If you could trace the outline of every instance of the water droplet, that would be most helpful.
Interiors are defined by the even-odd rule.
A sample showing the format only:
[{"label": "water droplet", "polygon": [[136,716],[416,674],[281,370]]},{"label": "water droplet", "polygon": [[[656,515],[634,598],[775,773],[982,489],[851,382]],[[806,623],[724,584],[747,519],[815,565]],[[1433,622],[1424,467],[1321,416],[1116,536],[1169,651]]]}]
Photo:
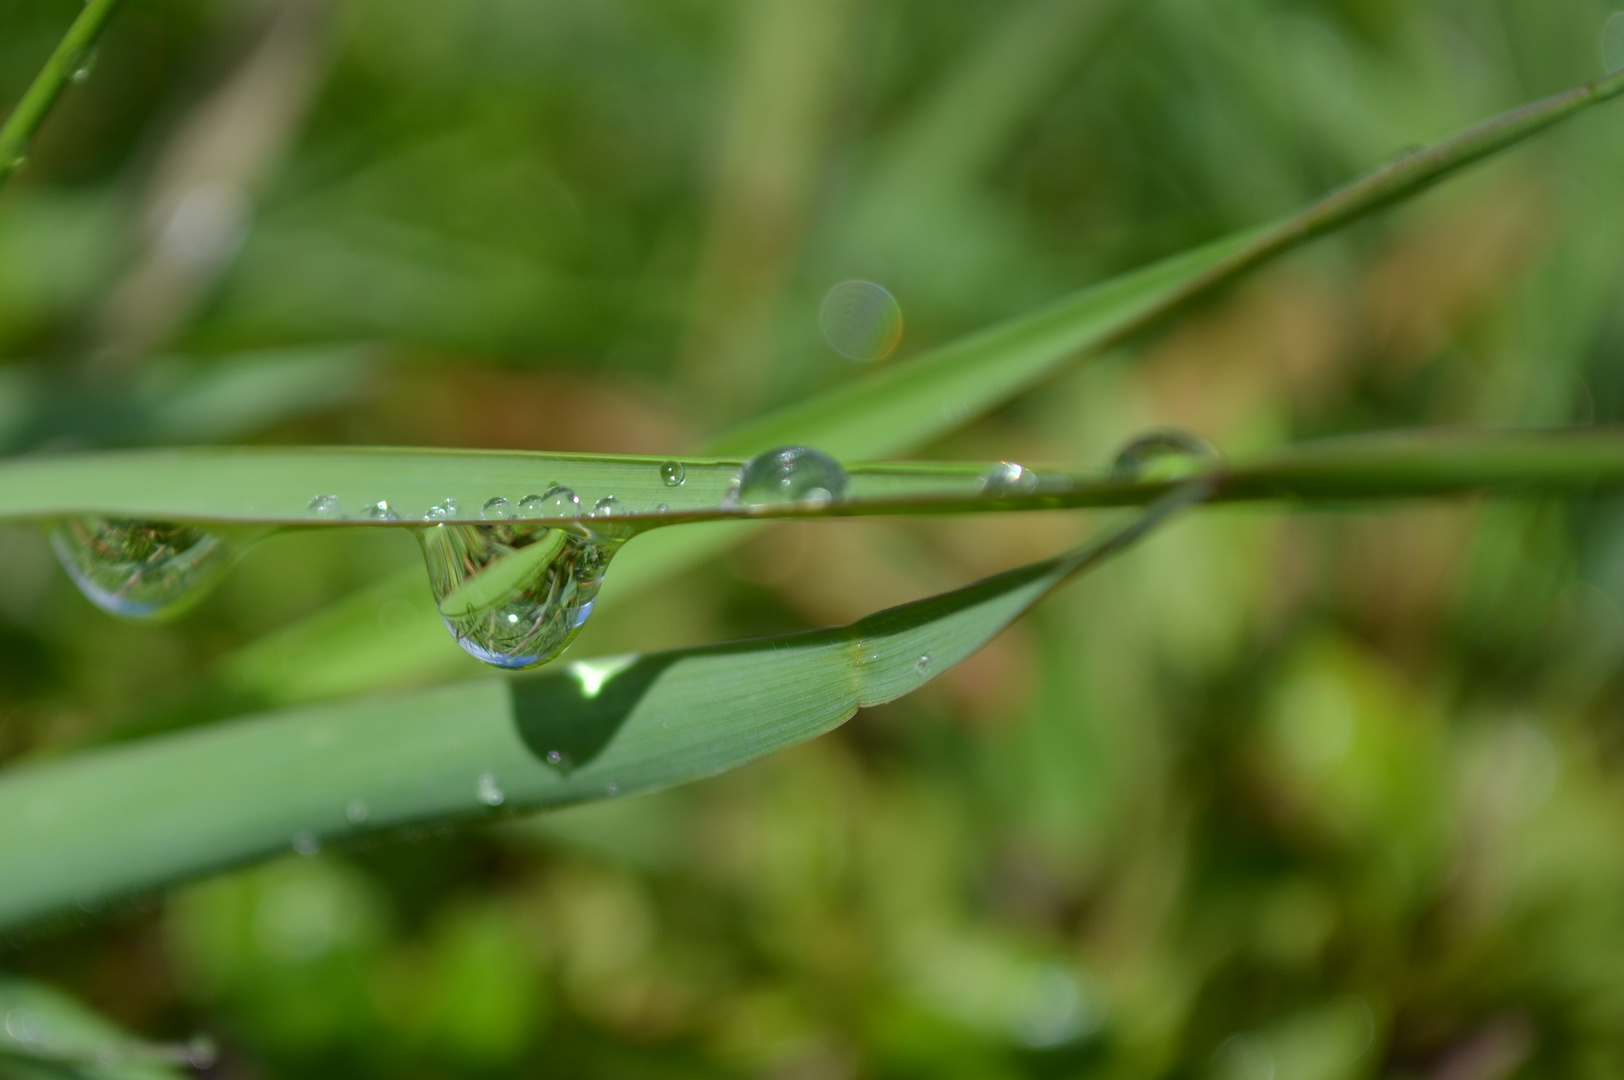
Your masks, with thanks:
[{"label": "water droplet", "polygon": [[544,494],[526,496],[519,504],[519,516],[523,518],[571,518],[581,516],[581,499],[571,488],[556,485],[549,488]]},{"label": "water droplet", "polygon": [[681,462],[674,460],[669,460],[661,464],[660,471],[662,479],[665,485],[671,487],[681,486],[685,479],[685,467]]},{"label": "water droplet", "polygon": [[232,547],[220,534],[193,526],[77,517],[61,523],[52,531],[52,547],[80,591],[97,606],[113,614],[133,618],[154,618],[176,613],[200,597],[229,561]]},{"label": "water droplet", "polygon": [[844,467],[821,450],[803,446],[789,446],[766,451],[753,457],[742,467],[725,501],[731,505],[758,505],[787,502],[803,502],[822,504],[839,500],[844,496],[848,481]]},{"label": "water droplet", "polygon": [[1014,462],[1004,461],[992,467],[983,479],[983,494],[995,497],[1005,497],[1033,493],[1039,485],[1039,478],[1035,472]]},{"label": "water droplet", "polygon": [[587,537],[544,525],[512,524],[443,524],[419,531],[432,589],[444,622],[462,648],[482,661],[505,668],[522,668],[542,663],[561,653],[590,615],[609,560],[622,540]]},{"label": "water droplet", "polygon": [[297,854],[308,857],[318,854],[322,846],[319,838],[312,833],[307,831],[298,832],[293,838],[292,847]]},{"label": "water droplet", "polygon": [[601,498],[594,504],[592,516],[597,517],[608,517],[625,513],[625,507],[613,495]]},{"label": "water droplet", "polygon": [[81,83],[87,80],[93,71],[99,56],[99,51],[92,47],[82,58],[70,77],[74,83]]},{"label": "water droplet", "polygon": [[314,496],[308,503],[308,511],[313,517],[326,520],[338,520],[344,517],[341,505],[337,496],[332,494]]},{"label": "water droplet", "polygon": [[365,517],[378,521],[398,521],[399,517],[386,500],[381,500],[368,506],[363,512]]},{"label": "water droplet", "polygon": [[889,291],[874,282],[853,280],[836,284],[826,294],[820,310],[820,325],[827,342],[839,354],[854,361],[869,362],[882,359],[895,350],[903,334],[903,318],[900,306]]},{"label": "water droplet", "polygon": [[656,513],[663,514],[669,513],[671,508],[670,508],[669,504],[661,503],[656,506]]},{"label": "water droplet", "polygon": [[931,656],[928,652],[919,657],[914,666],[917,674],[924,676],[929,674],[931,666]]},{"label": "water droplet", "polygon": [[490,773],[484,773],[478,777],[476,787],[476,795],[479,801],[488,806],[494,807],[502,805],[505,799],[505,795],[499,785],[496,777]]},{"label": "water droplet", "polygon": [[548,763],[555,766],[563,766],[567,764],[567,756],[557,749],[547,751],[545,757]]},{"label": "water droplet", "polygon": [[1126,481],[1147,482],[1175,479],[1203,472],[1216,462],[1220,456],[1216,448],[1201,436],[1177,428],[1164,428],[1145,433],[1129,441],[1116,456],[1111,469],[1111,478]]},{"label": "water droplet", "polygon": [[508,520],[515,516],[508,498],[497,496],[486,500],[482,506],[481,515],[485,520]]},{"label": "water droplet", "polygon": [[1624,69],[1624,10],[1612,14],[1605,22],[1600,41],[1600,50],[1604,73],[1612,74]]},{"label": "water droplet", "polygon": [[366,801],[359,799],[354,799],[346,806],[345,813],[347,820],[353,824],[360,824],[366,821],[370,814],[370,809]]},{"label": "water droplet", "polygon": [[431,506],[424,516],[426,520],[441,521],[455,518],[459,510],[454,499],[448,498],[441,503]]}]

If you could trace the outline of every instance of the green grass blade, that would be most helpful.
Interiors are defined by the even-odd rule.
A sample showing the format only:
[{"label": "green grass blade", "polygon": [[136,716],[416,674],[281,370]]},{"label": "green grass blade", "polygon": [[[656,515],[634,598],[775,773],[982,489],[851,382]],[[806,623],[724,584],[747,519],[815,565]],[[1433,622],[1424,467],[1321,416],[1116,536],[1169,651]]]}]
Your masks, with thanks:
[{"label": "green grass blade", "polygon": [[1175,490],[1124,528],[1087,547],[958,590],[873,615],[847,627],[709,647],[569,664],[532,677],[472,680],[423,691],[275,713],[11,769],[0,781],[0,924],[25,922],[72,903],[110,898],[315,843],[420,824],[474,819],[505,811],[554,806],[661,788],[722,772],[835,728],[858,709],[902,697],[965,658],[1065,579],[1129,545],[1172,513],[1211,490],[1198,482]]},{"label": "green grass blade", "polygon": [[[806,443],[848,459],[906,454],[1049,378],[1080,357],[1097,354],[1268,260],[1405,197],[1624,90],[1624,72],[1505,114],[1396,161],[1274,225],[1248,231],[1089,288],[1052,306],[902,362],[891,364],[832,391],[751,422],[715,440],[705,452],[718,455],[747,455],[777,444]],[[228,659],[221,675],[235,689],[269,702],[293,702],[466,671],[467,660],[444,636],[430,598],[414,578],[400,577],[256,642]],[[631,581],[652,583],[718,551],[725,537],[719,528],[716,548],[693,543],[680,531],[660,534],[628,549],[607,581],[600,608],[632,593]],[[378,626],[391,611],[388,649],[380,646]]]},{"label": "green grass blade", "polygon": [[158,1045],[135,1039],[77,1001],[53,988],[17,977],[0,974],[0,1075],[17,1080],[172,1080],[189,1074],[176,1066],[209,1064],[214,1055],[208,1044]]},{"label": "green grass blade", "polygon": [[0,187],[25,163],[30,143],[51,108],[77,72],[118,5],[119,0],[88,0],[45,64],[0,128]]}]

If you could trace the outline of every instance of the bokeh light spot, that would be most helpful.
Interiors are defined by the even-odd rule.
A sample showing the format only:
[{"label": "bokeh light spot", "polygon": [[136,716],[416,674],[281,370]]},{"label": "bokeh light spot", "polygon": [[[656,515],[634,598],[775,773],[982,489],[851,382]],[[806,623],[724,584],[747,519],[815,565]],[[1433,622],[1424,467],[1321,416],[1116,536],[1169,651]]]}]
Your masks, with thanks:
[{"label": "bokeh light spot", "polygon": [[860,362],[870,362],[882,359],[891,354],[900,342],[903,330],[903,318],[900,305],[888,290],[872,281],[852,280],[836,284],[826,294],[820,313],[820,325],[825,338],[834,350],[849,359]]}]

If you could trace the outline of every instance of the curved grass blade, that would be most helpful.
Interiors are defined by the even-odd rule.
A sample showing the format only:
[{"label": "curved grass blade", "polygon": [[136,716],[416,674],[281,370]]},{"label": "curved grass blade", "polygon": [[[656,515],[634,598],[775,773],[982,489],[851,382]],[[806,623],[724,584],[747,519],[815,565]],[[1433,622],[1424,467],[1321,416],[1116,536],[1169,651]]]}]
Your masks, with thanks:
[{"label": "curved grass blade", "polygon": [[205,1067],[213,1061],[214,1049],[205,1039],[186,1044],[157,1044],[135,1039],[66,994],[44,985],[13,976],[0,975],[0,1075],[19,1080],[175,1080],[189,1074],[176,1066]]},{"label": "curved grass blade", "polygon": [[88,0],[38,74],[0,128],[0,188],[24,164],[30,143],[51,108],[77,72],[118,5],[119,0]]},{"label": "curved grass blade", "polygon": [[[1419,152],[1409,154],[1273,225],[1242,232],[1081,291],[1045,309],[870,373],[822,395],[762,417],[716,439],[705,449],[710,455],[749,455],[772,445],[810,443],[846,460],[909,453],[1051,377],[1082,357],[1097,355],[1174,312],[1190,300],[1225,286],[1262,263],[1424,189],[1452,174],[1624,91],[1624,72],[1489,120]],[[414,577],[400,577],[377,585],[241,650],[227,661],[222,676],[235,690],[269,702],[295,702],[469,670],[466,658],[444,638],[431,600]],[[696,562],[747,534],[741,527],[714,526],[704,546],[682,532],[666,533],[627,549],[606,584],[600,607]],[[380,644],[378,626],[387,620],[389,645]]]},{"label": "curved grass blade", "polygon": [[1208,494],[1211,486],[1196,481],[1166,496],[1125,527],[1084,548],[958,590],[869,616],[850,626],[723,645],[574,663],[530,677],[471,680],[428,690],[276,713],[7,770],[0,784],[0,924],[18,924],[71,904],[103,900],[282,852],[386,829],[487,817],[495,812],[554,806],[651,790],[717,774],[836,728],[857,710],[903,696],[970,655],[1054,587],[1128,546],[1173,513]]}]

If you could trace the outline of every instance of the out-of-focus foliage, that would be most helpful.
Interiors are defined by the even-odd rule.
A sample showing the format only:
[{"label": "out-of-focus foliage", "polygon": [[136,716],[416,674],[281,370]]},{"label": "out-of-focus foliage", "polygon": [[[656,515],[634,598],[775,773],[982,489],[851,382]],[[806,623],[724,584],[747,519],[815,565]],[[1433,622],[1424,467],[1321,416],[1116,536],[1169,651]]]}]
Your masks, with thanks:
[{"label": "out-of-focus foliage", "polygon": [[[1624,514],[1600,501],[1408,507],[1350,515],[1211,510],[1074,587],[919,696],[862,715],[833,737],[693,788],[446,836],[298,857],[15,938],[0,964],[65,988],[152,1040],[214,1035],[224,1076],[1308,1077],[1607,1077],[1624,1070],[1624,794],[1615,717],[1624,698]],[[667,452],[854,371],[819,335],[829,287],[854,278],[882,283],[902,305],[904,356],[1104,276],[1283,212],[1404,147],[1596,74],[1608,5],[1598,0],[959,0],[558,0],[127,0],[86,79],[67,94],[0,202],[0,416],[12,447],[239,439]],[[1313,434],[1425,423],[1623,421],[1624,121],[1603,110],[1384,220],[1268,272],[1107,365],[1068,378],[932,449],[934,455],[1090,462],[1143,426],[1181,423],[1236,451]],[[195,694],[219,657],[417,559],[406,537],[295,535],[261,545],[187,620],[162,628],[113,624],[76,597],[35,534],[0,533],[0,756],[44,754],[136,726]],[[785,526],[587,629],[575,654],[658,647],[841,621],[1061,549],[1087,522],[1060,514],[1000,521]],[[272,355],[349,357],[370,342],[370,364],[337,363],[325,388],[298,362],[229,415],[151,404]],[[12,101],[77,9],[73,0],[7,0],[0,94]]]}]

